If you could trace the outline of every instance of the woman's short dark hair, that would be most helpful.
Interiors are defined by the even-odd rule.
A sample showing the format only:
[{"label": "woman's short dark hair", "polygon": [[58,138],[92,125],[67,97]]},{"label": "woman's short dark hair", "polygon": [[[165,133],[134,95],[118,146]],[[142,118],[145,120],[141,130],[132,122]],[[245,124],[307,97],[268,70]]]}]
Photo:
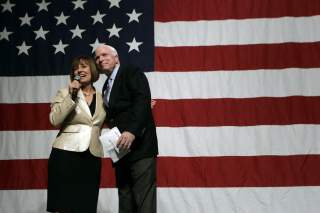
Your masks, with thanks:
[{"label": "woman's short dark hair", "polygon": [[91,81],[92,83],[96,82],[99,78],[99,73],[95,64],[95,62],[92,57],[88,56],[78,56],[73,59],[71,65],[70,78],[71,82],[74,78],[75,77],[74,70],[78,68],[81,63],[85,63],[85,64],[89,65],[89,66],[91,73]]}]

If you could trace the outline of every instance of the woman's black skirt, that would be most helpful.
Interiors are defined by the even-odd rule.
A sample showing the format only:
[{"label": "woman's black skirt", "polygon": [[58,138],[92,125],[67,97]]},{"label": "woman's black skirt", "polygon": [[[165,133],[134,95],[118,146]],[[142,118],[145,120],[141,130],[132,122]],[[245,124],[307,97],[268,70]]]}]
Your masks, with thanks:
[{"label": "woman's black skirt", "polygon": [[89,150],[82,152],[74,152],[53,148],[50,155],[48,163],[48,179],[47,202],[47,211],[51,212],[96,213],[98,198],[100,181],[101,159],[92,155]]}]

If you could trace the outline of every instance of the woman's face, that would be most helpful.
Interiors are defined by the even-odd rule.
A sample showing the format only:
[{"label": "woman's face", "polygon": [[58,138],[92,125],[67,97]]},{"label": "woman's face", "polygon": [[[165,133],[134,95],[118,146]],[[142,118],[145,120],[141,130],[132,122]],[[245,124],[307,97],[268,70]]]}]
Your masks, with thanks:
[{"label": "woman's face", "polygon": [[91,84],[91,72],[89,64],[85,61],[84,60],[80,60],[80,62],[78,66],[74,71],[74,75],[79,75],[80,77],[80,84],[85,85]]}]

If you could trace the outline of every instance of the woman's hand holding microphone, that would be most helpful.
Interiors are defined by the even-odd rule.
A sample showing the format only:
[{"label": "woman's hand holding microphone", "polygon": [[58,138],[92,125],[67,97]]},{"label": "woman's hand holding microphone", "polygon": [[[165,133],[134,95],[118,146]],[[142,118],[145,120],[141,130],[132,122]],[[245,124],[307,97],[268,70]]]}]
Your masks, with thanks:
[{"label": "woman's hand holding microphone", "polygon": [[69,83],[69,93],[71,96],[72,100],[74,100],[75,102],[77,95],[77,94],[79,90],[81,87],[80,81],[80,77],[79,75],[75,75],[73,81]]}]

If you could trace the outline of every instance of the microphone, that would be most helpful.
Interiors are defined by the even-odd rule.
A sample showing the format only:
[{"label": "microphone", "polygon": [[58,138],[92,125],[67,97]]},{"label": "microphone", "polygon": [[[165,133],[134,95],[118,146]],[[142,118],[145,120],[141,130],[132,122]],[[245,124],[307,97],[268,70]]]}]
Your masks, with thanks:
[{"label": "microphone", "polygon": [[81,78],[80,75],[76,74],[78,75],[75,75],[73,80],[75,80],[79,82]]},{"label": "microphone", "polygon": [[[77,96],[78,90],[73,90],[72,95],[72,99],[75,100]],[[80,82],[81,77],[80,76],[79,74],[76,74],[73,79],[74,80]]]}]

